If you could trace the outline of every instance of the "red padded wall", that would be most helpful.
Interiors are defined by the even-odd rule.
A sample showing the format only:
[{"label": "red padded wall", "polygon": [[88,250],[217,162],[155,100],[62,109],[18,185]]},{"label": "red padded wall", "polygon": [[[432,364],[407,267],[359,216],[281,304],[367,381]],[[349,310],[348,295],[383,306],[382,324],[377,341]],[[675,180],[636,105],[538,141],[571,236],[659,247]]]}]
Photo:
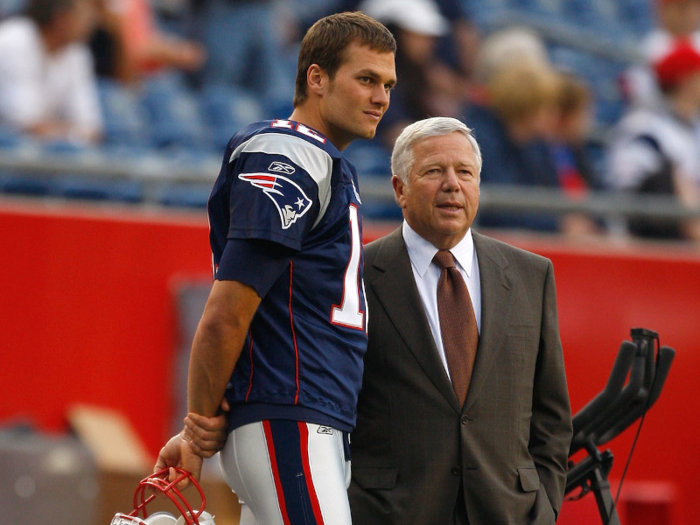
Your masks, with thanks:
[{"label": "red padded wall", "polygon": [[61,431],[65,426],[65,410],[73,402],[87,402],[121,410],[127,414],[152,452],[158,450],[170,419],[170,392],[171,354],[175,344],[175,314],[170,285],[180,275],[206,275],[210,266],[206,222],[200,214],[195,219],[172,216],[165,219],[133,211],[113,212],[86,211],[76,213],[32,207],[26,209],[0,208],[0,329],[4,366],[0,367],[0,421],[10,418],[32,422],[44,429]]},{"label": "red padded wall", "polygon": [[[1,202],[0,207],[0,345],[4,360],[0,372],[0,424],[27,420],[48,431],[65,430],[65,410],[73,402],[85,402],[122,410],[136,426],[150,451],[155,454],[166,436],[171,412],[170,379],[177,326],[171,285],[182,277],[206,278],[211,274],[206,219],[202,213],[186,214],[121,209]],[[582,246],[523,238],[505,239],[553,259],[559,299],[560,323],[573,409],[578,410],[604,386],[621,341],[629,336],[629,328],[640,326],[658,330],[662,342],[678,350],[665,392],[647,418],[628,475],[630,480],[667,482],[676,498],[678,523],[698,523],[693,511],[695,478],[700,470],[700,440],[696,422],[700,407],[700,353],[698,349],[700,310],[700,253],[663,246]],[[616,457],[611,478],[619,478],[632,441],[633,430],[629,430],[608,445]],[[366,228],[366,241],[386,232],[388,228]],[[561,522],[574,524],[576,512],[566,511]]]}]

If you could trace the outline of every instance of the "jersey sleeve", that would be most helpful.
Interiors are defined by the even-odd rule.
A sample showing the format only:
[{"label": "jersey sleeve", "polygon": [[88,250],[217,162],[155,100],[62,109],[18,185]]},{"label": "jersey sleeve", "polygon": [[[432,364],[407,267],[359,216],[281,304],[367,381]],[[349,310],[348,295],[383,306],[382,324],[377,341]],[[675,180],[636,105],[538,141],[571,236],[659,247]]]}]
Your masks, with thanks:
[{"label": "jersey sleeve", "polygon": [[272,242],[256,240],[245,240],[233,239],[227,241],[215,276],[216,280],[235,280],[253,287],[261,298],[265,297],[281,274],[288,268],[294,252],[288,248]]},{"label": "jersey sleeve", "polygon": [[327,152],[302,138],[289,134],[270,132],[255,135],[234,149],[229,160],[231,188],[228,239],[256,239],[272,241],[295,250],[300,250],[305,236],[322,217],[330,199],[330,189],[333,166],[333,159]]}]

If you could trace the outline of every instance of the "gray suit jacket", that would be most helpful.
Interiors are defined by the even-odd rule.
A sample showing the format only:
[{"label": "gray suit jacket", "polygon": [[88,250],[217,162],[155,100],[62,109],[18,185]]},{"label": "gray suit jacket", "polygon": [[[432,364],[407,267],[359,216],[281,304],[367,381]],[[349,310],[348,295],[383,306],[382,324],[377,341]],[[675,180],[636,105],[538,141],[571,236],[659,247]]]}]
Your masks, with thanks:
[{"label": "gray suit jacket", "polygon": [[470,525],[553,524],[562,502],[566,477],[566,465],[571,435],[571,418],[558,325],[552,261],[473,232],[480,270],[482,301],[482,324],[474,372],[464,407],[460,407],[436,348],[416,286],[401,228],[365,247],[365,278],[369,315],[369,342],[362,388],[359,399],[357,428],[352,435],[352,482],[349,494],[354,523],[361,525],[450,525],[461,485]]}]

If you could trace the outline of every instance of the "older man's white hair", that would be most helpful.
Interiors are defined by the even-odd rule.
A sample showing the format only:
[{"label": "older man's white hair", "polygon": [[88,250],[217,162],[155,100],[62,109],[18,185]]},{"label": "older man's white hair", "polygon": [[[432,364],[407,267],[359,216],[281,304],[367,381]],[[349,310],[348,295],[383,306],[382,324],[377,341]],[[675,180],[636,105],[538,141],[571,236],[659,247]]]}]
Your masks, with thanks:
[{"label": "older man's white hair", "polygon": [[482,161],[480,149],[471,129],[458,119],[450,117],[434,117],[415,122],[404,129],[396,140],[391,159],[391,169],[393,174],[401,179],[405,184],[409,184],[409,175],[415,161],[415,156],[413,150],[414,144],[431,137],[448,135],[454,132],[460,132],[469,140],[474,153],[477,170],[480,176]]}]

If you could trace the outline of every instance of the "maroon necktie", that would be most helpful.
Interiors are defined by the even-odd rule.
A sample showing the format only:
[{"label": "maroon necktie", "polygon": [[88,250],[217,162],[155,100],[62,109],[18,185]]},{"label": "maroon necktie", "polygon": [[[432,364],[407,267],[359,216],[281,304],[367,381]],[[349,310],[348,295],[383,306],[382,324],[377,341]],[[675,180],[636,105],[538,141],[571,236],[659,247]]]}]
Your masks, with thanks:
[{"label": "maroon necktie", "polygon": [[453,255],[447,250],[439,250],[432,261],[442,270],[438,283],[437,296],[438,310],[442,340],[452,384],[459,400],[460,406],[464,405],[473,370],[478,342],[478,331],[474,311],[466,285],[461,275],[455,266]]}]

